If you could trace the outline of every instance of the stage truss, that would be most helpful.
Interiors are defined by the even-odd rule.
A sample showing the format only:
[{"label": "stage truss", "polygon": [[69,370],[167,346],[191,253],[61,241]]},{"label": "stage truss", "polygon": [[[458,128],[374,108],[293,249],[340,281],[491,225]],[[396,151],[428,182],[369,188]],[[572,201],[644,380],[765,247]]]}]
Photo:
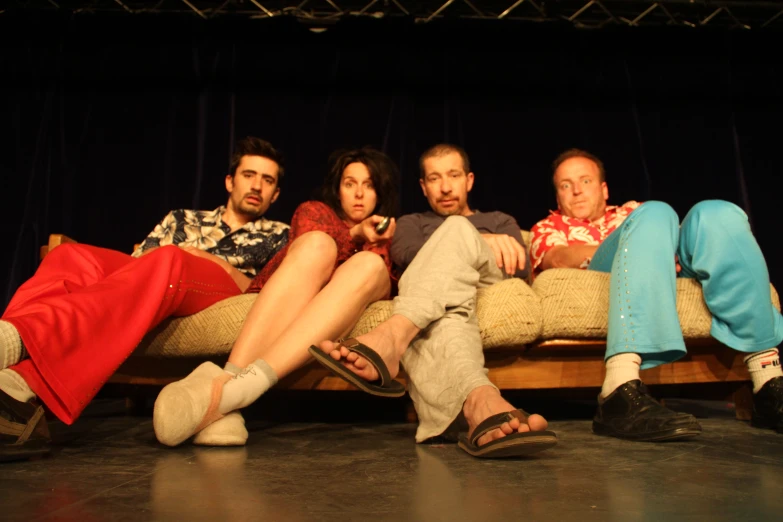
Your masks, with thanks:
[{"label": "stage truss", "polygon": [[175,14],[206,19],[228,17],[268,18],[284,16],[294,17],[315,29],[325,27],[347,17],[399,18],[406,17],[420,23],[426,23],[445,18],[567,23],[582,28],[595,28],[619,26],[641,27],[650,26],[719,27],[737,29],[783,28],[783,1],[641,0],[439,0],[431,1],[397,0],[158,0],[149,1],[128,0],[0,0],[0,14],[14,10],[64,11],[83,15],[109,13],[132,15],[139,14]]}]

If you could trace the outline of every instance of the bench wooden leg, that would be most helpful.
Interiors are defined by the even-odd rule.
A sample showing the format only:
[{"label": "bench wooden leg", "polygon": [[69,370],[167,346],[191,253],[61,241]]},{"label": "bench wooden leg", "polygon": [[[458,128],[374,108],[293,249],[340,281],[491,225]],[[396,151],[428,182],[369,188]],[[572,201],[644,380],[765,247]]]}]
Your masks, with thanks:
[{"label": "bench wooden leg", "polygon": [[148,396],[142,392],[130,392],[125,397],[125,406],[127,414],[133,416],[143,416],[148,413],[147,409],[148,401],[147,403]]},{"label": "bench wooden leg", "polygon": [[753,403],[752,384],[749,382],[740,386],[733,394],[733,400],[735,407],[736,419],[750,422],[753,409]]},{"label": "bench wooden leg", "polygon": [[418,423],[418,418],[413,402],[409,400],[406,406],[406,422],[409,423],[414,423],[414,424]]}]

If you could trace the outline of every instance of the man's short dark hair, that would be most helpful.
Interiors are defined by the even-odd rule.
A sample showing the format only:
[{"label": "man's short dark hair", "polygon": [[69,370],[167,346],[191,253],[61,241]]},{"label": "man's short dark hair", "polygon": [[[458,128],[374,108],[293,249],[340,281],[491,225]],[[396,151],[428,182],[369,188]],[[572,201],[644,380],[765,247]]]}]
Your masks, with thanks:
[{"label": "man's short dark hair", "polygon": [[552,178],[554,184],[554,176],[560,165],[569,159],[579,157],[593,161],[596,165],[599,171],[599,178],[600,182],[605,182],[605,170],[602,161],[596,156],[591,153],[581,149],[575,148],[571,148],[561,153],[552,163]]},{"label": "man's short dark hair", "polygon": [[243,156],[258,156],[263,157],[275,162],[278,166],[277,186],[279,186],[284,176],[284,166],[282,154],[273,147],[271,143],[256,137],[248,136],[238,141],[231,159],[229,175],[234,177],[237,169],[241,161]]},{"label": "man's short dark hair", "polygon": [[469,159],[467,154],[463,148],[454,144],[442,143],[433,146],[428,149],[421,155],[419,160],[420,174],[420,179],[424,179],[425,175],[424,162],[427,158],[443,156],[454,152],[458,153],[461,157],[465,174],[471,173]]},{"label": "man's short dark hair", "polygon": [[373,213],[377,215],[388,216],[395,216],[397,212],[397,198],[399,178],[399,172],[395,163],[384,153],[371,147],[364,147],[360,149],[334,152],[330,158],[331,167],[322,187],[322,199],[328,205],[342,218],[346,217],[340,201],[340,187],[343,172],[347,166],[353,163],[362,163],[368,168],[376,195],[376,207]]}]

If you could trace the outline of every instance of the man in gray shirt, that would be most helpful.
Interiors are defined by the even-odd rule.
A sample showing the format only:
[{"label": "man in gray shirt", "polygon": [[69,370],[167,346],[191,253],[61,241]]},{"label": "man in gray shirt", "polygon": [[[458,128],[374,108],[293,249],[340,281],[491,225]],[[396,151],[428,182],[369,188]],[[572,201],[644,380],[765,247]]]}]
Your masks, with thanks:
[{"label": "man in gray shirt", "polygon": [[399,219],[391,250],[393,262],[405,271],[401,279],[392,317],[365,335],[338,343],[325,341],[310,350],[317,360],[364,391],[381,396],[402,396],[406,390],[393,379],[402,363],[409,378],[409,388],[420,422],[416,436],[417,443],[441,434],[463,413],[468,424],[468,433],[460,436],[459,447],[478,458],[527,455],[556,445],[557,436],[547,429],[547,421],[539,415],[530,415],[506,402],[487,376],[476,312],[476,290],[510,277],[526,278],[530,269],[518,224],[513,217],[499,212],[477,212],[469,207],[467,198],[475,180],[465,151],[456,145],[442,144],[430,148],[420,157],[420,186],[433,211],[405,216]]}]

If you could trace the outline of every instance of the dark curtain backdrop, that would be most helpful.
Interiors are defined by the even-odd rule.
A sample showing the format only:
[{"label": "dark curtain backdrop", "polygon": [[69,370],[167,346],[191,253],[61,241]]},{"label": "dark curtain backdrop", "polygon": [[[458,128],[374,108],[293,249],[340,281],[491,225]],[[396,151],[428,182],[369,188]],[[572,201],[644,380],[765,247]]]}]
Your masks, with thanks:
[{"label": "dark curtain backdrop", "polygon": [[364,19],[344,20],[317,35],[293,19],[202,21],[192,17],[82,15],[44,18],[8,11],[0,16],[0,171],[5,225],[0,261],[2,308],[39,263],[38,250],[50,233],[64,233],[79,241],[128,252],[172,208],[213,208],[225,202],[224,178],[234,140],[250,134],[268,139],[286,154],[288,171],[280,198],[267,215],[288,221],[297,205],[310,197],[325,173],[327,155],[336,148],[374,145],[386,151],[401,166],[401,214],[428,208],[418,186],[417,157],[426,147],[444,140],[464,145],[470,155],[477,182],[471,198],[474,208],[506,211],[526,229],[555,206],[549,163],[563,148],[583,147],[604,158],[612,202],[658,199],[670,202],[682,217],[697,200],[720,197],[744,207],[769,264],[773,282],[783,288],[778,245],[781,187],[783,40],[780,32],[666,28],[582,30],[556,25],[447,20],[427,24]]}]

